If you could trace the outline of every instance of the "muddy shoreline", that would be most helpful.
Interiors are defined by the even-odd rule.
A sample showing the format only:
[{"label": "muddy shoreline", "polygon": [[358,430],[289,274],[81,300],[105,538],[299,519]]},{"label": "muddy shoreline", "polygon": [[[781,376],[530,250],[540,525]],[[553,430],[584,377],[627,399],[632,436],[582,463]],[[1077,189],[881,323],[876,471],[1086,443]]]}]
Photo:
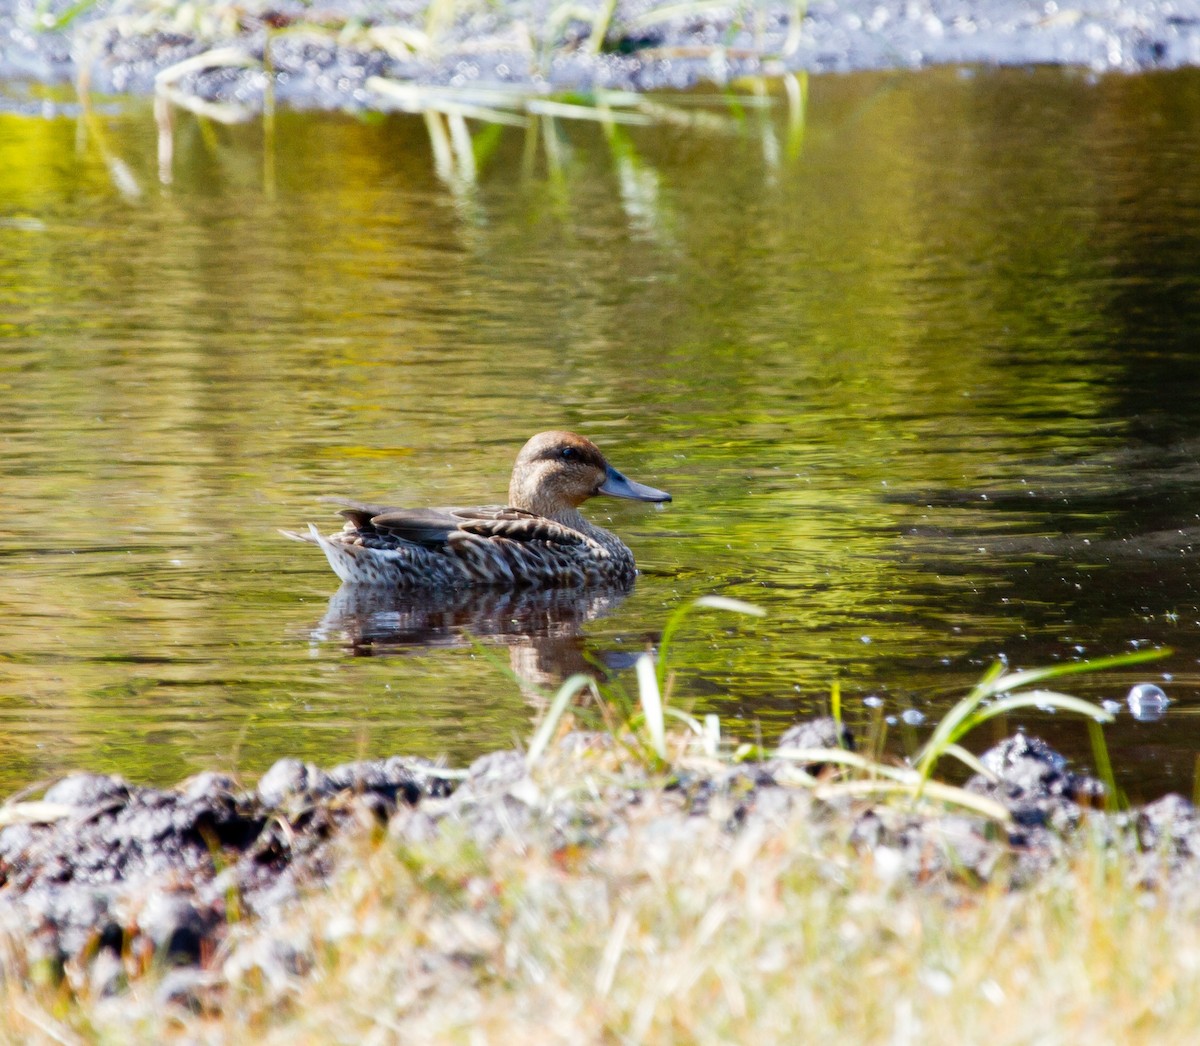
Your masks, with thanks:
[{"label": "muddy shoreline", "polygon": [[[40,798],[0,807],[0,933],[29,966],[86,977],[100,995],[116,991],[137,971],[166,963],[195,973],[169,981],[171,992],[211,985],[213,967],[228,962],[229,938],[249,925],[270,925],[345,867],[346,843],[367,839],[404,849],[445,839],[466,840],[481,852],[511,842],[549,856],[647,846],[715,826],[731,843],[747,831],[778,834],[784,846],[798,816],[836,846],[850,846],[864,860],[891,867],[915,888],[968,888],[993,882],[1015,890],[1051,870],[1085,840],[1098,840],[1134,861],[1139,882],[1165,892],[1194,890],[1200,874],[1200,816],[1190,802],[1172,794],[1134,812],[1104,813],[1101,782],[1074,771],[1044,742],[1017,733],[981,757],[993,779],[975,775],[966,790],[1002,804],[1012,818],[1007,826],[966,811],[846,798],[824,799],[802,777],[823,769],[778,758],[742,764],[686,760],[665,778],[628,766],[613,776],[614,743],[606,734],[571,733],[557,744],[550,778],[517,751],[496,751],[457,773],[420,758],[400,757],[349,764],[326,771],[291,758],[278,761],[250,791],[219,774],[202,774],[172,789],[143,788],[111,776],[76,774],[56,783]],[[280,941],[265,949],[258,940],[253,962],[269,980],[302,974],[312,958]],[[837,746],[840,736],[832,719],[799,723],[782,738],[781,749]]]},{"label": "muddy shoreline", "polygon": [[[378,78],[424,87],[545,93],[685,89],[701,84],[724,85],[743,77],[778,76],[788,73],[920,68],[935,65],[1064,65],[1103,74],[1200,65],[1200,0],[1106,0],[1079,6],[1067,0],[994,0],[982,4],[956,0],[815,0],[796,21],[794,3],[707,7],[673,15],[647,0],[622,0],[610,11],[600,2],[577,5],[565,20],[561,7],[542,0],[519,0],[499,6],[447,5],[442,22],[430,23],[428,4],[412,0],[333,0],[315,7],[290,0],[250,7],[214,6],[171,18],[129,1],[105,0],[71,18],[67,1],[0,0],[0,82],[15,84],[84,82],[93,92],[148,94],[158,88],[195,102],[235,107],[225,114],[258,111],[268,99],[297,108],[403,108],[407,104],[379,90]],[[8,103],[36,110],[38,104],[18,90]],[[178,63],[206,54],[190,67]]]}]

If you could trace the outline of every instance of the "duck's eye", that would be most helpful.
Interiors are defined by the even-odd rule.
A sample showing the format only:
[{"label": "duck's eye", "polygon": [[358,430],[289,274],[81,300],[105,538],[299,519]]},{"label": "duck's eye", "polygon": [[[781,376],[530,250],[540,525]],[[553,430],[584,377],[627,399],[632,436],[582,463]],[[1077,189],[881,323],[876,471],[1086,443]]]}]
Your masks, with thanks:
[{"label": "duck's eye", "polygon": [[576,448],[567,446],[561,449],[559,453],[561,460],[566,461],[575,461],[580,459],[580,453]]}]

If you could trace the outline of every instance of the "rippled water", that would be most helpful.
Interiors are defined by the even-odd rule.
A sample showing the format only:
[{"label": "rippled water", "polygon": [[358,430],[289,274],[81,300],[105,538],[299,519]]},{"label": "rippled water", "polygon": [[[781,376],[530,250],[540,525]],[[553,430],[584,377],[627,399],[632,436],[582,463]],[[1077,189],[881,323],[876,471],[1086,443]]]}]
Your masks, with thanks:
[{"label": "rippled water", "polygon": [[[664,99],[671,117],[654,127],[542,122],[535,131],[473,126],[475,174],[452,154],[437,163],[421,118],[280,114],[272,132],[177,119],[170,184],[160,177],[154,117],[140,101],[53,119],[0,115],[0,719],[4,791],[81,765],[165,783],[205,767],[256,773],[284,753],[328,764],[361,753],[446,753],[457,761],[529,734],[531,697],[495,663],[545,683],[596,658],[621,671],[683,599],[723,591],[768,609],[761,622],[707,612],[689,619],[671,652],[679,691],[750,737],[822,708],[836,679],[851,720],[866,723],[879,696],[899,749],[968,688],[996,656],[1030,666],[1168,643],[1176,652],[1161,663],[1071,683],[1072,692],[1123,703],[1107,737],[1121,783],[1136,796],[1192,787],[1199,742],[1200,536],[1200,180],[1200,78],[1195,73],[1096,79],[1061,71],[953,72],[813,78],[792,96]],[[561,425],[591,435],[625,473],[675,494],[667,508],[593,501],[590,514],[626,537],[645,573],[629,599],[594,605],[356,607],[315,551],[282,540],[274,528],[335,522],[317,497],[331,492],[413,505],[502,500],[514,452],[531,432]],[[1087,730],[1076,720],[1033,713],[1002,726],[1026,725],[1088,764]],[[1159,684],[1171,702],[1158,718],[1135,719],[1123,702],[1135,683]]]}]

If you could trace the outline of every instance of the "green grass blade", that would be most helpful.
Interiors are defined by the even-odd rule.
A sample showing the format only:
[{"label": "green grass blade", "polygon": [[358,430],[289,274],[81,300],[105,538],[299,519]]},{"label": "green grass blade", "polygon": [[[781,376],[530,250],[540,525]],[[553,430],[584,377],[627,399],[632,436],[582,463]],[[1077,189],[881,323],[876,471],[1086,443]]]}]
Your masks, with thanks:
[{"label": "green grass blade", "polygon": [[589,688],[595,688],[595,683],[591,676],[583,673],[578,673],[571,676],[562,684],[552,700],[545,715],[531,741],[526,756],[526,767],[533,767],[546,749],[570,703],[581,692]]},{"label": "green grass blade", "polygon": [[918,753],[914,762],[926,780],[948,744],[956,742],[961,735],[961,727],[982,702],[992,694],[994,685],[1004,674],[1005,669],[1003,663],[997,662],[991,666],[981,681],[940,720],[930,738]]},{"label": "green grass blade", "polygon": [[919,775],[910,768],[893,766],[875,761],[861,754],[838,748],[780,748],[771,753],[772,757],[792,762],[807,764],[835,764],[859,770],[900,782],[915,787],[920,781]]},{"label": "green grass blade", "polygon": [[669,716],[685,724],[691,732],[699,736],[703,737],[705,733],[705,728],[698,719],[681,710],[666,706],[663,710],[665,716]]},{"label": "green grass blade", "polygon": [[78,16],[96,6],[99,0],[77,0],[61,14],[53,18],[48,17],[48,4],[40,4],[38,11],[40,17],[34,21],[35,30],[40,33],[49,32],[60,32],[69,26]]},{"label": "green grass blade", "polygon": [[1161,659],[1173,653],[1172,648],[1160,647],[1151,649],[1109,656],[1102,658],[1073,662],[1042,668],[1023,670],[1010,673],[1001,680],[1001,685],[995,687],[995,692],[1007,692],[1047,680],[1060,678],[1065,676],[1129,666]]},{"label": "green grass blade", "polygon": [[1098,705],[1082,699],[1048,690],[1034,690],[1004,698],[976,711],[966,724],[964,733],[993,718],[1023,708],[1052,709],[1077,713],[1101,723],[1111,722],[1114,717]]},{"label": "green grass blade", "polygon": [[974,772],[993,782],[997,779],[996,775],[991,771],[972,753],[956,744],[949,744],[944,748],[943,755],[953,757],[965,765]]},{"label": "green grass blade", "polygon": [[509,661],[503,660],[492,650],[485,645],[478,636],[469,631],[464,631],[464,637],[469,641],[474,654],[486,662],[516,685],[519,690],[528,690],[549,704],[554,702],[556,695],[551,695],[549,691],[535,683],[527,681],[513,669]]},{"label": "green grass blade", "polygon": [[585,46],[585,52],[597,55],[602,49],[617,6],[617,0],[603,0],[592,19],[591,32]]},{"label": "green grass blade", "polygon": [[646,126],[654,122],[651,118],[639,113],[611,109],[604,107],[585,106],[542,99],[531,99],[525,104],[528,113],[564,119],[585,120],[606,123]]},{"label": "green grass blade", "polygon": [[730,597],[718,595],[704,595],[690,602],[682,604],[671,613],[663,630],[659,644],[657,676],[660,690],[665,687],[667,658],[673,636],[685,618],[696,609],[715,609],[752,616],[761,617],[767,615],[765,610],[752,604]]},{"label": "green grass blade", "polygon": [[1093,720],[1088,723],[1089,732],[1097,774],[1105,786],[1107,805],[1114,811],[1125,805],[1124,794],[1117,784],[1101,725]]},{"label": "green grass blade", "polygon": [[887,780],[855,780],[821,785],[815,791],[816,798],[834,798],[842,796],[858,796],[908,794],[915,798],[922,797],[973,811],[1001,823],[1011,822],[1011,813],[998,802],[956,787],[936,782],[926,782],[922,788],[910,783]]},{"label": "green grass blade", "polygon": [[705,595],[696,599],[692,605],[699,608],[716,609],[758,617],[766,617],[766,610],[756,605],[730,597],[715,595]]},{"label": "green grass blade", "polygon": [[645,719],[645,724],[651,747],[660,760],[666,761],[665,724],[663,705],[653,658],[647,652],[638,657],[636,668],[639,690],[639,699]]},{"label": "green grass blade", "polygon": [[[1002,701],[990,706],[984,715],[978,707],[988,698],[1046,680],[1071,675],[1139,664],[1159,659],[1172,653],[1169,648],[1158,648],[1042,668],[1006,673],[1000,663],[994,665],[975,688],[940,721],[933,734],[917,755],[915,763],[927,780],[949,744],[955,743],[970,730],[994,716],[1038,701],[1008,706]],[[1040,701],[1068,711],[1076,711],[1102,722],[1108,721],[1107,713],[1087,701],[1078,706],[1061,703],[1068,696],[1048,691],[1037,691]]]}]

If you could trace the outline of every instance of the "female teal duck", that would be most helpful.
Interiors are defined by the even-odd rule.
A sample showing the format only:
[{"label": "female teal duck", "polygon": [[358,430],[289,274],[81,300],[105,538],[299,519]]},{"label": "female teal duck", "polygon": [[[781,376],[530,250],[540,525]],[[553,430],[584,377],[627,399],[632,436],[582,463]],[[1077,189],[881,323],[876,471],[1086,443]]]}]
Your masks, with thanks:
[{"label": "female teal duck", "polygon": [[405,509],[334,499],[346,521],[342,531],[325,537],[310,523],[308,535],[282,531],[287,537],[320,545],[335,573],[345,582],[390,586],[405,590],[471,586],[534,587],[629,585],[637,574],[632,553],[617,536],[585,519],[577,509],[584,501],[598,494],[649,502],[671,501],[668,493],[630,480],[612,467],[592,442],[572,432],[550,431],[533,436],[520,451],[512,473],[508,505],[465,508]]}]

